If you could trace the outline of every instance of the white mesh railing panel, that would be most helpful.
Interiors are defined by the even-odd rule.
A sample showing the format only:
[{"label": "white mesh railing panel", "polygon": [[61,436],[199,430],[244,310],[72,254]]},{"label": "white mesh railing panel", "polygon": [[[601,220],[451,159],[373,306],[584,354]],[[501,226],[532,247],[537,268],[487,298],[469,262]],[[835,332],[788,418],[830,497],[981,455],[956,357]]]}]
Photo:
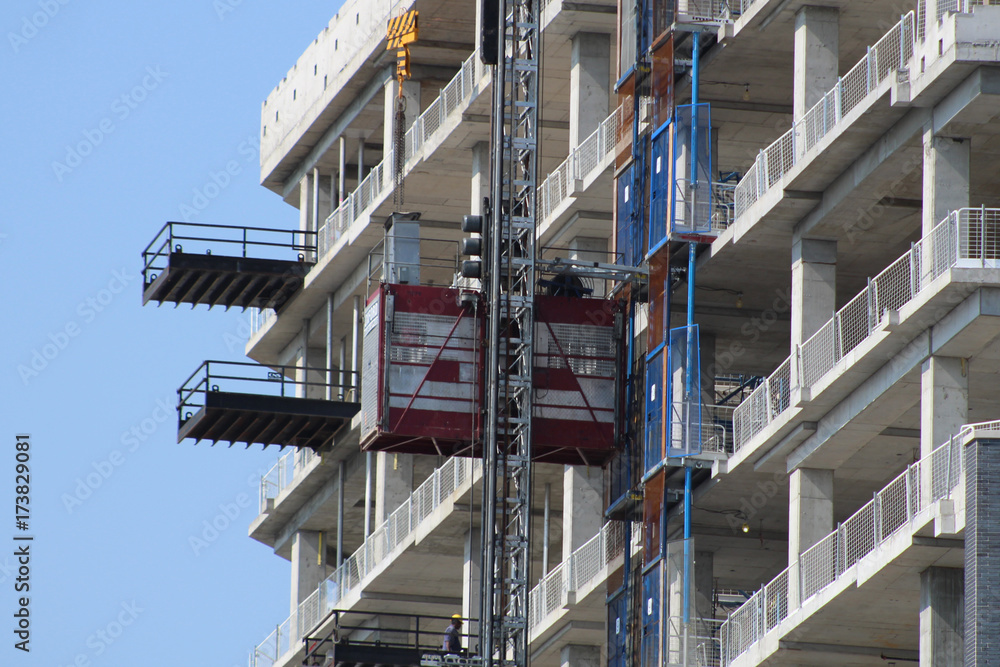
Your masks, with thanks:
[{"label": "white mesh railing panel", "polygon": [[847,74],[793,125],[791,129],[764,150],[737,186],[734,204],[736,217],[743,215],[762,194],[781,180],[806,152],[814,147],[877,87],[908,61],[913,52],[915,14],[911,12],[885,34]]},{"label": "white mesh railing panel", "polygon": [[[800,602],[820,593],[856,564],[901,530],[913,530],[918,525],[911,520],[923,508],[918,480],[927,475],[926,466],[931,466],[930,475],[934,489],[934,500],[951,494],[960,483],[963,475],[962,444],[965,435],[979,428],[1000,429],[1000,421],[966,426],[954,437],[897,476],[846,521],[812,547],[801,554],[798,560]],[[776,627],[788,612],[788,569],[756,593],[729,616],[720,629],[722,664],[729,665],[770,630]]]}]

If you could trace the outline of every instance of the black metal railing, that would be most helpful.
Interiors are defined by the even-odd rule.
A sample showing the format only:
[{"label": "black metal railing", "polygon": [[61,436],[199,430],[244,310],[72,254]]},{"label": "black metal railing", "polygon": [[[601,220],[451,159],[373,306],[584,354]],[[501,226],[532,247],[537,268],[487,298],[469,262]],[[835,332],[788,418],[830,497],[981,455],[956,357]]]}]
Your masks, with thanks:
[{"label": "black metal railing", "polygon": [[178,409],[179,425],[183,424],[205,405],[205,395],[210,392],[226,392],[281,397],[309,398],[357,401],[358,377],[357,372],[336,370],[332,372],[335,381],[326,381],[330,369],[292,365],[271,367],[249,362],[233,362],[206,360],[195,372],[191,374],[178,390]]},{"label": "black metal railing", "polygon": [[[334,609],[327,613],[318,624],[303,636],[305,655],[302,665],[311,665],[324,656],[334,643],[376,649],[411,649],[419,654],[428,653],[441,655],[447,653],[443,648],[445,630],[452,621],[452,617],[393,613],[381,613],[371,614]],[[478,645],[472,645],[479,637],[467,632],[469,627],[477,619],[463,619],[463,629],[460,633],[464,656],[475,655],[478,651]],[[332,628],[322,636],[319,630],[333,620]],[[381,627],[384,623],[391,627]]]},{"label": "black metal railing", "polygon": [[212,254],[213,250],[224,256],[250,257],[265,259],[286,259],[289,252],[298,253],[297,260],[301,262],[314,261],[317,245],[317,235],[315,231],[310,231],[180,222],[170,222],[166,223],[143,251],[143,277],[145,286],[152,284],[160,273],[167,268],[170,254],[183,252],[191,254]]}]

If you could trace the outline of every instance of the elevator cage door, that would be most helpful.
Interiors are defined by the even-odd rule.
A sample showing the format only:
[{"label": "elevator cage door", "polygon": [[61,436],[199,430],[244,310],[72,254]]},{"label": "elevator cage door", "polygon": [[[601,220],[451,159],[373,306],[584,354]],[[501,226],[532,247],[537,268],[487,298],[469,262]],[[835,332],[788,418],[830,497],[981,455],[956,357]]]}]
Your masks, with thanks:
[{"label": "elevator cage door", "polygon": [[663,561],[659,560],[642,574],[642,581],[641,648],[640,667],[661,667],[660,653],[662,588],[661,568]]},{"label": "elevator cage door", "polygon": [[701,386],[700,377],[699,328],[697,324],[670,330],[669,354],[667,368],[668,387],[667,395],[669,420],[667,444],[667,456],[672,458],[699,455],[702,450]]},{"label": "elevator cage door", "polygon": [[673,174],[672,146],[673,138],[672,125],[668,124],[653,133],[649,168],[650,172],[650,190],[648,230],[648,257],[653,255],[667,242],[667,226],[670,213],[670,199],[672,190]]},{"label": "elevator cage door", "polygon": [[480,376],[483,365],[482,318],[460,301],[460,290],[452,288],[383,284],[370,300],[365,311],[362,380],[362,416],[361,447],[366,450],[445,455],[474,455],[470,444],[479,436]]},{"label": "elevator cage door", "polygon": [[634,192],[633,171],[635,165],[631,165],[620,172],[616,180],[615,235],[615,244],[616,262],[628,266],[638,266],[641,262],[641,258],[643,254],[641,244],[641,226],[633,214],[634,208],[637,202],[636,197],[642,195]]},{"label": "elevator cage door", "polygon": [[671,222],[671,235],[676,240],[683,240],[688,236],[704,236],[717,234],[717,230],[713,232],[712,211],[711,117],[709,103],[693,105],[680,105],[676,107],[674,126],[674,166],[673,173],[674,183]]},{"label": "elevator cage door", "polygon": [[535,295],[535,320],[533,455],[534,460],[557,463],[570,463],[603,466],[615,453],[614,428],[618,339],[615,326],[618,303],[604,299]]}]

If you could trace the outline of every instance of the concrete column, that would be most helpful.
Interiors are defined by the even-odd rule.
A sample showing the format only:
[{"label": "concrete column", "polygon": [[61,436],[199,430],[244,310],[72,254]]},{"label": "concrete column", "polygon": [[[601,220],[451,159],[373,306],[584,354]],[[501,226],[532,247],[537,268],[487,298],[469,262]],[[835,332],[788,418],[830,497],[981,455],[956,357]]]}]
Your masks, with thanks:
[{"label": "concrete column", "polygon": [[[716,339],[714,334],[701,332],[699,343],[701,377],[700,378],[702,401],[703,406],[714,405],[716,401],[715,396],[715,375],[716,363],[715,359]],[[708,424],[712,419],[712,415],[703,410],[702,421]]]},{"label": "concrete column", "polygon": [[[923,667],[960,667],[964,664],[965,600],[965,573],[963,569],[936,567],[931,567],[920,573],[920,607],[919,664]],[[977,661],[973,664],[992,664]]]},{"label": "concrete column", "polygon": [[315,531],[298,531],[292,539],[291,558],[291,601],[290,610],[293,614],[300,603],[315,591],[326,575],[325,560],[322,553],[323,546],[325,541],[322,533]]},{"label": "concrete column", "polygon": [[923,362],[921,369],[921,457],[926,456],[960,430],[968,418],[969,387],[967,362],[960,358],[933,356]]},{"label": "concrete column", "polygon": [[935,136],[931,130],[925,130],[923,138],[924,151],[922,228],[924,237],[952,211],[970,205],[970,157],[971,139]]},{"label": "concrete column", "polygon": [[311,231],[316,229],[311,226],[313,223],[313,200],[312,196],[313,184],[313,172],[308,172],[301,179],[299,185],[299,229],[305,231]]},{"label": "concrete column", "polygon": [[405,501],[409,498],[413,490],[413,455],[379,452],[376,456],[377,461],[375,487],[375,527],[379,526]]},{"label": "concrete column", "polygon": [[[326,400],[333,400],[341,392],[334,389],[335,379],[337,376],[337,368],[334,364],[334,345],[333,334],[334,302],[334,294],[330,293],[327,297],[326,316],[326,364],[327,374],[326,383],[327,385],[325,395]],[[340,369],[343,369],[343,361],[341,358]]]},{"label": "concrete column", "polygon": [[483,206],[483,199],[490,196],[491,185],[489,176],[491,163],[491,156],[488,142],[477,142],[472,148],[472,168],[470,213],[480,215],[484,213]]},{"label": "concrete column", "polygon": [[346,137],[340,136],[338,143],[339,147],[339,164],[337,184],[337,204],[338,206],[347,198],[346,185],[347,158],[346,155],[347,148],[346,143]]},{"label": "concrete column", "polygon": [[837,83],[839,68],[839,10],[835,7],[811,6],[807,5],[800,8],[796,14],[794,46],[793,114],[796,122]]},{"label": "concrete column", "polygon": [[793,242],[792,253],[792,301],[791,342],[793,355],[797,344],[800,345],[822,327],[834,314],[836,307],[836,277],[837,245],[836,241],[798,238]]},{"label": "concrete column", "polygon": [[562,648],[560,654],[560,667],[600,667],[600,646],[580,645],[569,644]]},{"label": "concrete column", "polygon": [[365,175],[364,172],[364,161],[365,141],[365,137],[360,137],[358,143],[357,178],[357,184],[359,187]]},{"label": "concrete column", "polygon": [[596,535],[603,525],[603,471],[597,468],[582,466],[568,466],[564,466],[563,522],[563,544],[562,555],[564,563],[574,551]]},{"label": "concrete column", "polygon": [[694,591],[696,615],[698,619],[714,618],[714,553],[709,551],[696,551],[695,556],[694,579]]},{"label": "concrete column", "polygon": [[322,174],[317,167],[312,174],[313,185],[312,210],[314,221],[312,229],[318,230],[323,224],[332,211],[333,191],[333,180],[332,176]]},{"label": "concrete column", "polygon": [[800,602],[800,587],[798,561],[799,555],[827,536],[833,530],[833,470],[821,469],[798,468],[792,472],[789,478],[789,528],[788,557],[790,569],[789,576],[789,608],[797,608]]},{"label": "concrete column", "polygon": [[[580,261],[610,263],[611,259],[609,253],[609,238],[576,236],[569,242],[569,259]],[[593,281],[594,296],[603,297],[607,290],[603,281]]]},{"label": "concrete column", "polygon": [[[481,529],[477,527],[466,532],[464,540],[463,584],[463,594],[462,617],[467,618],[479,617],[482,587],[481,566]],[[463,632],[471,637],[477,637],[480,629],[477,622],[466,622]],[[469,646],[465,648],[474,648]]]},{"label": "concrete column", "polygon": [[[395,118],[398,103],[399,83],[396,79],[392,79],[384,85],[384,97],[383,154],[387,155],[394,146]],[[405,119],[403,127],[404,131],[411,125],[420,112],[420,81],[407,80],[403,82],[403,96],[406,106],[404,115]]]},{"label": "concrete column", "polygon": [[1000,512],[1000,486],[996,483],[1000,476],[1000,440],[977,438],[964,447],[966,464],[965,473],[966,519],[965,533],[964,624],[965,652],[970,665],[1000,665],[1000,606],[997,602],[997,583],[1000,579],[1000,523],[996,520]]},{"label": "concrete column", "polygon": [[610,69],[611,65],[611,38],[609,34],[579,32],[572,39],[570,83],[570,121],[569,147],[571,151],[597,129],[599,125],[609,114]]}]

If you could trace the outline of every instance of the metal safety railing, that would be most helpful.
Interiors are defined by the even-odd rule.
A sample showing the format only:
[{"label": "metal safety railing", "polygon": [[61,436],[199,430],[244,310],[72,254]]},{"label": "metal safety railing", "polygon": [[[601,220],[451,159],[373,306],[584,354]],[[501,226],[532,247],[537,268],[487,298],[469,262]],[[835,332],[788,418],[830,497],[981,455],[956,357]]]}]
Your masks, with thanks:
[{"label": "metal safety railing", "polygon": [[[949,497],[963,479],[964,461],[962,445],[966,437],[977,430],[1000,430],[1000,420],[964,426],[958,433],[917,462],[909,466],[848,519],[823,539],[800,555],[797,561],[764,586],[728,617],[720,629],[722,665],[728,665],[786,619],[791,610],[825,590],[849,572],[855,564],[877,551],[891,538],[903,531],[915,531],[919,526],[913,522],[918,514],[940,499]],[[790,586],[790,577],[794,577],[795,587]],[[792,599],[795,590],[798,599]]]},{"label": "metal safety railing", "polygon": [[326,382],[328,369],[293,365],[277,366],[266,366],[251,362],[235,362],[208,360],[189,376],[178,390],[178,423],[182,425],[204,406],[206,395],[213,392],[227,392],[297,398],[327,398],[331,395],[336,400],[358,386],[357,373],[348,371],[337,373],[345,378],[343,383]]},{"label": "metal safety railing", "polygon": [[[477,50],[463,64],[459,71],[439,93],[438,97],[417,117],[405,133],[405,160],[411,159],[432,138],[439,129],[448,125],[447,121],[452,114],[465,108],[477,93],[483,90],[482,79],[488,72],[488,68],[480,62]],[[394,151],[390,149],[353,192],[328,217],[319,228],[319,256],[324,256],[366,209],[383,196],[392,192],[393,182],[391,166],[394,162]]]},{"label": "metal safety railing", "polygon": [[268,500],[276,499],[284,490],[291,486],[296,478],[316,459],[320,458],[311,448],[305,448],[282,455],[268,472],[261,476],[259,491],[259,513],[263,514],[268,508]]},{"label": "metal safety railing", "polygon": [[838,80],[837,84],[782,136],[759,153],[753,165],[740,181],[735,191],[735,214],[737,218],[745,213],[795,166],[804,158],[805,154],[836,128],[873,92],[897,70],[905,65],[913,54],[917,41],[916,14],[912,11],[901,17],[900,21],[883,36],[849,72]]},{"label": "metal safety railing", "polygon": [[621,522],[613,521],[604,525],[596,535],[573,552],[570,557],[548,572],[529,593],[529,628],[533,629],[541,625],[548,615],[566,605],[569,594],[584,589],[596,579],[603,579],[606,574],[606,567],[625,551],[624,526]]},{"label": "metal safety railing", "polygon": [[843,307],[774,372],[736,408],[733,416],[734,450],[738,452],[789,406],[792,386],[792,365],[796,363],[798,387],[809,388],[816,385],[843,359],[876,332],[889,312],[897,311],[915,298],[935,280],[954,267],[1000,268],[1000,210],[982,207],[961,209],[951,213],[901,257],[868,282],[868,286]]},{"label": "metal safety railing", "polygon": [[276,627],[254,650],[252,667],[270,667],[289,651],[297,650],[305,633],[312,631],[323,617],[336,607],[340,601],[363,585],[369,575],[393,557],[396,549],[414,534],[415,529],[458,489],[481,475],[481,463],[475,459],[453,457],[435,471],[379,526],[365,539],[363,544],[320,584],[317,589],[298,605],[297,610]]},{"label": "metal safety railing", "polygon": [[152,284],[160,273],[168,268],[171,253],[206,254],[211,255],[214,250],[223,256],[248,257],[267,259],[288,259],[306,261],[316,250],[316,233],[307,231],[258,227],[180,222],[171,221],[166,223],[143,251],[143,277],[144,287]]},{"label": "metal safety railing", "polygon": [[576,182],[592,178],[609,167],[614,158],[617,135],[623,114],[622,107],[617,107],[592,133],[570,152],[568,156],[556,169],[551,172],[539,186],[537,195],[538,207],[538,219],[543,222],[568,198],[574,194]]},{"label": "metal safety railing", "polygon": [[[486,87],[482,80],[488,73],[488,68],[480,62],[477,50],[463,64],[459,71],[422,114],[417,117],[405,133],[405,148],[407,161],[413,157],[423,145],[431,140],[439,129],[448,125],[448,119],[465,109],[475,96]],[[394,162],[394,151],[390,148],[385,154],[382,161],[375,166],[360,183],[320,225],[317,232],[318,258],[324,257],[356,220],[374,204],[391,194],[394,186],[391,166]],[[275,316],[275,312],[269,309],[251,314],[251,337],[267,326]]]}]

